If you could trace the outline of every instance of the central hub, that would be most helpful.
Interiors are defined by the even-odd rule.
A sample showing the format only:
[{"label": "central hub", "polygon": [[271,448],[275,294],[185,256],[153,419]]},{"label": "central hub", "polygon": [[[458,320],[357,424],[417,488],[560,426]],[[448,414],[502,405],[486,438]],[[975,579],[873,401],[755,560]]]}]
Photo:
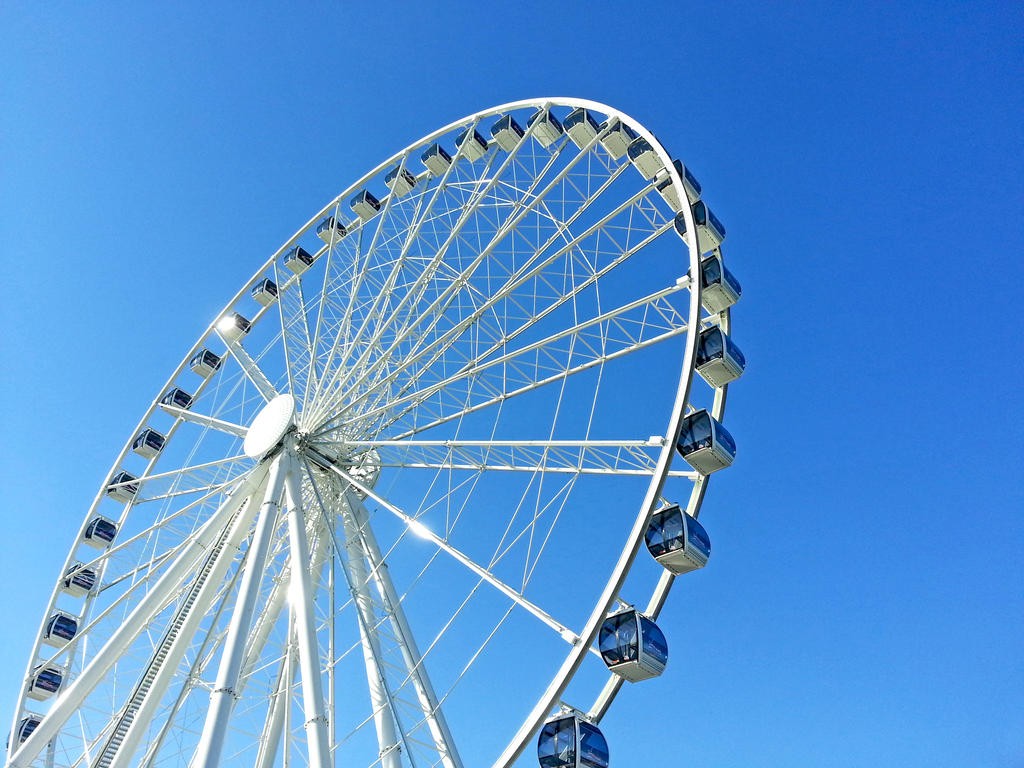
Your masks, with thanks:
[{"label": "central hub", "polygon": [[260,460],[280,444],[284,437],[295,424],[296,406],[294,397],[289,394],[282,394],[275,397],[267,403],[255,418],[249,428],[243,444],[244,453],[251,458]]}]

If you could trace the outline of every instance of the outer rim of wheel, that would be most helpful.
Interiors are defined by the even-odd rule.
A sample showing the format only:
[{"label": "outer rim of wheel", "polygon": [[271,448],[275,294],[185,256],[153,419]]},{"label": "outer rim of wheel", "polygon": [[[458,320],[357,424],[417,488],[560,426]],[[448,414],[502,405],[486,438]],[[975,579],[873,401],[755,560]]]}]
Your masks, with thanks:
[{"label": "outer rim of wheel", "polygon": [[[656,468],[617,562],[580,635],[581,639],[569,652],[560,668],[494,766],[500,768],[510,766],[522,753],[557,703],[594,642],[601,623],[619,592],[642,542],[647,521],[656,504],[675,452],[675,446],[691,391],[701,308],[701,280],[693,279],[689,289],[688,328],[675,399],[665,429],[665,439],[658,456]],[[330,201],[263,262],[200,335],[158,393],[118,454],[105,478],[117,471],[130,451],[134,436],[147,426],[153,413],[160,408],[159,399],[187,368],[191,358],[215,332],[216,320],[234,308],[280,257],[337,205],[415,148],[425,146],[437,138],[487,117],[515,110],[548,106],[572,108],[582,107],[619,119],[648,141],[671,176],[672,184],[681,200],[687,200],[682,180],[672,164],[672,158],[654,135],[640,123],[621,111],[595,101],[563,97],[550,97],[510,102],[475,113],[441,127],[394,154],[362,176]],[[12,734],[17,726],[33,664],[40,651],[42,632],[55,605],[60,589],[58,579],[35,637],[17,707],[13,713]],[[77,544],[104,497],[106,478],[96,493],[62,568],[61,574],[74,562]],[[656,615],[664,602],[674,577],[666,573],[657,588],[647,612]],[[690,276],[699,276],[701,259],[696,236],[687,245]],[[692,515],[698,511],[707,483],[706,475],[695,482],[688,509]],[[725,387],[716,390],[713,414],[718,418],[724,413]],[[683,204],[680,209],[690,232],[697,231],[690,205]],[[594,718],[599,720],[616,692],[617,686],[600,711],[595,711]],[[723,319],[723,330],[729,330],[727,311]]]}]

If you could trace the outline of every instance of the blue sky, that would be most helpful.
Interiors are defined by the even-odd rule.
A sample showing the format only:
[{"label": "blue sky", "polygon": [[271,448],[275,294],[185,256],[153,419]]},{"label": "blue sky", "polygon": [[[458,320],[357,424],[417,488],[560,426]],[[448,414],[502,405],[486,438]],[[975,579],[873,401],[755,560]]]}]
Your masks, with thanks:
[{"label": "blue sky", "polygon": [[687,653],[662,678],[626,691],[605,723],[619,737],[614,765],[795,766],[1024,766],[1024,582],[1022,346],[1020,330],[1024,195],[1024,10],[1011,3],[801,4],[769,12],[759,4],[616,3],[596,8],[554,3],[310,4],[10,4],[0,9],[0,240],[5,266],[1,460],[8,527],[0,553],[9,587],[1,592],[0,720],[5,730],[35,627],[74,531],[119,447],[181,355],[252,270],[328,200],[377,163],[428,132],[471,112],[516,99],[557,94],[593,98],[635,116],[696,170],[729,232],[727,254],[746,291],[733,320],[750,369],[731,393],[728,422],[741,450],[735,467],[715,480],[703,512],[716,549],[710,567],[678,586],[662,627]]}]

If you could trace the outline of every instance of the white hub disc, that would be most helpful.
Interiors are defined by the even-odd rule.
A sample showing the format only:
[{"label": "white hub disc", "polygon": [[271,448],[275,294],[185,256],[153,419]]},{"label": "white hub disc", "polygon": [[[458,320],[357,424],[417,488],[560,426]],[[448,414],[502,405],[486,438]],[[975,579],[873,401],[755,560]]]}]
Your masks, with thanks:
[{"label": "white hub disc", "polygon": [[257,459],[261,458],[277,446],[293,423],[296,411],[295,400],[291,394],[281,394],[272,399],[255,418],[249,428],[243,445],[244,453],[251,458]]}]

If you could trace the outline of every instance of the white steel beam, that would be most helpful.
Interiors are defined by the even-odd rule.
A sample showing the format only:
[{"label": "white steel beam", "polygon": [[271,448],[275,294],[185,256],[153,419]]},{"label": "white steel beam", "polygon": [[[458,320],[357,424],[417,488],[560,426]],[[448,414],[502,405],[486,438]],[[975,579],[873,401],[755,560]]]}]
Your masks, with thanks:
[{"label": "white steel beam", "polygon": [[246,559],[234,611],[229,625],[214,689],[211,694],[211,702],[192,764],[201,768],[214,768],[218,765],[235,701],[239,675],[245,653],[245,641],[251,622],[279,509],[279,502],[284,481],[282,466],[283,457],[279,455],[271,463],[265,495],[261,504],[254,534]]},{"label": "white steel beam", "polygon": [[264,400],[268,402],[278,395],[277,391],[257,364],[243,347],[240,342],[222,333],[218,329],[217,333],[230,351],[231,355],[235,358],[245,375],[261,395]]},{"label": "white steel beam", "polygon": [[310,568],[310,554],[300,488],[298,464],[290,452],[285,458],[290,464],[284,480],[288,506],[288,526],[292,565],[291,573],[290,602],[294,617],[301,675],[307,744],[310,768],[329,768],[331,761],[328,734],[328,719],[322,690],[321,667],[316,630],[316,618],[314,610],[314,589]]},{"label": "white steel beam", "polygon": [[344,536],[342,563],[358,614],[360,636],[378,742],[382,768],[401,768],[401,758],[395,725],[398,716],[387,682],[379,638],[376,630],[377,622],[373,607],[373,599],[369,587],[369,579],[358,526],[347,502],[341,512]]},{"label": "white steel beam", "polygon": [[197,425],[207,427],[232,435],[243,438],[247,435],[247,427],[218,419],[189,410],[161,403],[160,408],[168,414]]},{"label": "white steel beam", "polygon": [[166,606],[178,589],[181,583],[194,569],[197,563],[223,533],[225,527],[262,479],[265,473],[258,469],[242,480],[237,488],[186,545],[179,555],[120,626],[115,629],[108,641],[69,686],[60,693],[38,727],[11,756],[8,764],[9,768],[28,768],[47,743],[51,741],[132,643],[148,626],[154,616]]},{"label": "white steel beam", "polygon": [[[579,636],[546,611],[529,600],[521,593],[499,579],[486,569],[417,520],[376,493],[363,483],[333,466],[332,469],[359,491],[375,501],[405,523],[414,534],[433,543],[481,579],[496,589],[552,629],[571,645],[575,645],[579,640]],[[376,543],[368,527],[364,525],[362,529],[369,533],[370,539],[375,548]],[[375,554],[376,559],[382,562],[378,548]]]},{"label": "white steel beam", "polygon": [[271,768],[274,762],[280,746],[286,711],[290,705],[290,681],[293,677],[296,660],[293,645],[293,635],[289,628],[287,649],[279,667],[278,676],[270,701],[265,726],[260,737],[257,757],[253,768]]},{"label": "white steel beam", "polygon": [[[240,543],[248,532],[253,516],[246,514],[237,517],[225,544],[216,553],[216,559],[206,575],[197,575],[197,580],[202,576],[202,583],[194,585],[199,590],[193,603],[187,607],[180,623],[174,621],[168,629],[161,644],[156,647],[149,668],[126,705],[121,717],[128,726],[121,742],[117,743],[116,733],[110,737],[94,766],[98,768],[124,768],[131,760],[171,682],[178,672],[178,665],[188,649],[198,627],[221,591],[229,566],[234,560]],[[252,506],[252,499],[260,489],[256,489],[249,499]]]},{"label": "white steel beam", "polygon": [[441,764],[446,768],[463,768],[463,763],[457,750],[455,742],[442,711],[440,702],[434,690],[416,643],[380,549],[369,523],[365,508],[356,494],[347,491],[346,497],[370,571],[385,611],[390,620],[409,674],[417,694],[424,717],[441,757]]}]

